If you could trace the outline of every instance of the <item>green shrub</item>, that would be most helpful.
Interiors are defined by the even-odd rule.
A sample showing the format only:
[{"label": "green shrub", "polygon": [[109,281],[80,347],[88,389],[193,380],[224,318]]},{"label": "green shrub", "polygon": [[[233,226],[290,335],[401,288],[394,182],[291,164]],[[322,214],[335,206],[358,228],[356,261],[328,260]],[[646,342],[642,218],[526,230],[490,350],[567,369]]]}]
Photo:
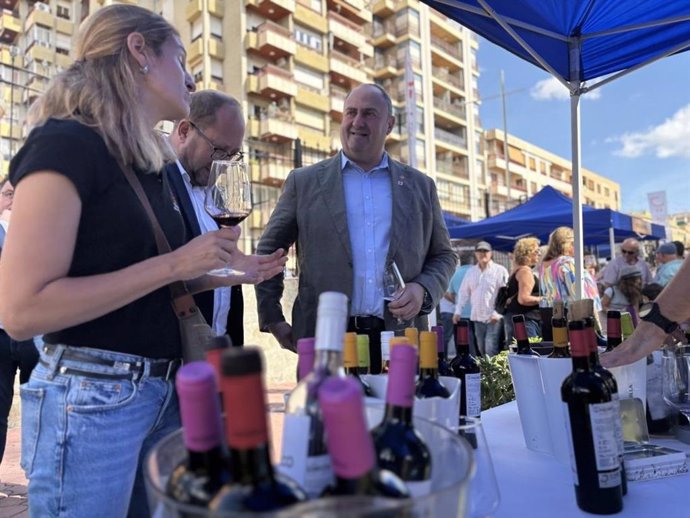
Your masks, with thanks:
[{"label": "green shrub", "polygon": [[481,409],[484,410],[515,400],[515,396],[508,361],[508,351],[503,351],[499,354],[492,357],[482,357],[478,359],[481,370],[481,398],[482,400]]}]

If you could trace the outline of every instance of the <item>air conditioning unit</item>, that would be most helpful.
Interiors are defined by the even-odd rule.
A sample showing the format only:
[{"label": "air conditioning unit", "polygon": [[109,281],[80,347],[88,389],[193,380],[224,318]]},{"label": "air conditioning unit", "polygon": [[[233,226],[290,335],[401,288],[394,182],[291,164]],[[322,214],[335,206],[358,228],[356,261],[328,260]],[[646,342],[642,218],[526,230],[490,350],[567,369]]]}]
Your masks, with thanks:
[{"label": "air conditioning unit", "polygon": [[49,13],[50,11],[50,7],[49,5],[42,2],[36,2],[34,5],[36,9]]}]

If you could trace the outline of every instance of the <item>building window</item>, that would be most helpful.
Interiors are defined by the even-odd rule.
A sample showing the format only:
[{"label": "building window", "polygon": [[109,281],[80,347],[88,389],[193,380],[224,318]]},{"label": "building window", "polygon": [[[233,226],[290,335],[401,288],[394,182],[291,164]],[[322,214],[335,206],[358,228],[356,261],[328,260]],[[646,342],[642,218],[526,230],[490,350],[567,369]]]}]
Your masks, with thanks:
[{"label": "building window", "polygon": [[57,17],[68,20],[70,20],[70,8],[67,6],[59,5],[58,4],[56,13]]},{"label": "building window", "polygon": [[319,52],[322,50],[322,39],[321,35],[315,32],[309,30],[303,27],[295,25],[294,34],[295,40],[299,43]]},{"label": "building window", "polygon": [[222,20],[214,16],[210,16],[210,34],[220,40],[222,40]]}]

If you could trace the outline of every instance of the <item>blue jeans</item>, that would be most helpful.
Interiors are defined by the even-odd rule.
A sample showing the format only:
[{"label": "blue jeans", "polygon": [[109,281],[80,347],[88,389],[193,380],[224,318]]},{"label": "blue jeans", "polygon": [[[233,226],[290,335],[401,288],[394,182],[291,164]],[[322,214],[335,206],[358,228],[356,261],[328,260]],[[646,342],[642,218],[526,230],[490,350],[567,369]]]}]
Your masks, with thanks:
[{"label": "blue jeans", "polygon": [[[143,483],[142,462],[151,448],[162,438],[180,427],[178,404],[173,381],[148,376],[152,361],[142,357],[80,347],[66,347],[59,344],[51,354],[41,349],[41,358],[28,383],[21,387],[22,409],[22,425],[21,464],[29,480],[28,492],[30,517],[95,518],[150,517]],[[127,375],[121,366],[109,366],[61,358],[65,350],[104,360],[132,363],[143,362],[142,375]],[[112,379],[98,378],[95,373],[115,375]],[[62,373],[63,368],[78,369],[80,373]]]},{"label": "blue jeans", "polygon": [[499,320],[493,323],[473,321],[477,348],[481,355],[494,356],[500,352],[499,335],[501,330],[502,322],[503,321]]}]

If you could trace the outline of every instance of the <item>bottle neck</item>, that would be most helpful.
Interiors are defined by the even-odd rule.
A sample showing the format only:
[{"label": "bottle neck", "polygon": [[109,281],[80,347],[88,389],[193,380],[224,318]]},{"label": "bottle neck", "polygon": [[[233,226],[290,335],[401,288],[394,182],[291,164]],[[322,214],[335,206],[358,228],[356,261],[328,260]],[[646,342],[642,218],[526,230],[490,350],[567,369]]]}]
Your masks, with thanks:
[{"label": "bottle neck", "polygon": [[244,485],[255,485],[272,481],[274,477],[273,468],[270,459],[270,451],[268,443],[263,443],[254,448],[242,449],[231,447],[229,451],[230,467],[231,476],[234,483]]},{"label": "bottle neck", "polygon": [[187,465],[189,470],[193,472],[205,472],[209,474],[210,478],[214,478],[213,474],[221,472],[225,470],[225,465],[226,457],[221,446],[217,446],[209,450],[200,452],[188,450],[188,460]]},{"label": "bottle neck", "polygon": [[438,369],[436,368],[426,367],[422,367],[421,366],[419,376],[420,374],[420,379],[427,378],[438,379]]},{"label": "bottle neck", "polygon": [[531,347],[529,341],[525,339],[521,340],[517,340],[517,354],[523,354],[527,353],[527,354],[531,353]]},{"label": "bottle neck", "polygon": [[469,355],[470,351],[468,343],[456,343],[456,355],[458,356],[465,355]]},{"label": "bottle neck", "polygon": [[408,425],[412,425],[413,407],[405,407],[388,403],[387,403],[385,407],[384,419],[382,420],[385,422],[399,422]]},{"label": "bottle neck", "polygon": [[326,372],[332,375],[336,374],[343,366],[343,358],[342,351],[338,350],[322,349],[324,350],[317,350],[316,352],[314,368],[315,371]]}]

